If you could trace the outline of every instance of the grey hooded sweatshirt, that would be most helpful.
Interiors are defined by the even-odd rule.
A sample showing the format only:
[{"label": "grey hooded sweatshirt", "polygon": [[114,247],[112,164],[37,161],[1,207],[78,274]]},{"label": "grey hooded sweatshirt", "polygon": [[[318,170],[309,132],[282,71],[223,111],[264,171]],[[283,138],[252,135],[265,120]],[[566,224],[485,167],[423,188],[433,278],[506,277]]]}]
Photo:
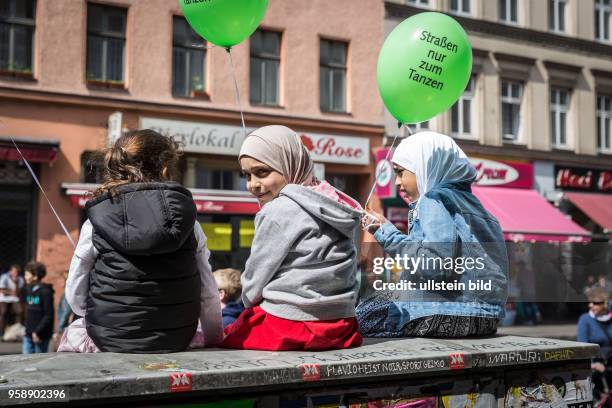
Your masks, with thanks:
[{"label": "grey hooded sweatshirt", "polygon": [[355,308],[359,287],[356,262],[357,250],[355,244],[358,240],[360,212],[301,185],[289,184],[281,190],[278,197],[263,206],[255,218],[255,234],[250,255],[241,278],[243,304],[248,308],[258,305],[265,311],[277,317],[300,321],[328,320],[355,317]]}]

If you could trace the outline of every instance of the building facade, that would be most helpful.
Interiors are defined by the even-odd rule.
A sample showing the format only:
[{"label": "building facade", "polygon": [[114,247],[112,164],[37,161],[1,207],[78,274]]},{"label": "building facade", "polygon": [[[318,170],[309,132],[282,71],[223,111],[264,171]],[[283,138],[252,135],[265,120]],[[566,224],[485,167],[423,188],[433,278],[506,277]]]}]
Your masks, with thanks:
[{"label": "building facade", "polygon": [[[386,35],[405,18],[425,10],[441,11],[454,17],[467,31],[473,50],[473,74],[464,94],[454,107],[425,123],[411,125],[413,130],[428,128],[454,137],[467,154],[481,164],[483,159],[493,161],[493,166],[531,167],[533,185],[525,187],[535,189],[547,200],[569,214],[596,239],[606,239],[612,225],[612,213],[599,216],[607,219],[607,225],[585,222],[596,202],[607,203],[612,209],[610,178],[612,167],[612,3],[605,0],[389,0],[385,4],[385,31]],[[581,189],[585,192],[600,194],[582,197],[590,203],[581,210],[572,203],[572,196],[564,193],[565,188]],[[386,134],[391,137],[398,133],[396,122],[386,113]],[[498,185],[511,184],[514,180],[504,180],[505,175],[519,173],[503,171],[497,173]],[[495,185],[489,165],[489,179],[487,184]],[[407,133],[404,128],[399,135],[404,137]]]},{"label": "building facade", "polygon": [[[68,268],[73,248],[10,140],[12,136],[32,165],[48,197],[73,238],[77,241],[87,194],[100,180],[100,157],[95,154],[126,130],[149,127],[181,140],[185,153],[181,162],[181,181],[193,191],[200,220],[209,238],[213,267],[242,267],[248,254],[257,204],[246,191],[245,181],[240,177],[237,156],[244,133],[239,112],[242,107],[247,131],[268,124],[284,124],[298,131],[316,161],[317,174],[363,202],[373,181],[373,149],[380,145],[384,129],[383,106],[376,93],[375,72],[377,53],[383,40],[384,4],[378,0],[364,0],[355,8],[352,0],[328,1],[271,0],[258,32],[231,50],[231,60],[227,50],[204,43],[187,25],[176,0],[125,0],[111,1],[57,0],[7,0],[0,3],[0,170],[0,269],[35,258],[47,263],[51,279],[60,287],[59,272]],[[239,108],[235,85],[241,94]]]}]

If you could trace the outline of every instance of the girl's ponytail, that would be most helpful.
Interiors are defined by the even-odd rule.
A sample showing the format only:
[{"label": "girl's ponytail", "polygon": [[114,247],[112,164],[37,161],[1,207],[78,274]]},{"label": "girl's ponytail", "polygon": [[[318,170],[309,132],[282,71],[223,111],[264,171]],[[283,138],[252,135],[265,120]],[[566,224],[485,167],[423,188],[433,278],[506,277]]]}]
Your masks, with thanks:
[{"label": "girl's ponytail", "polygon": [[162,135],[150,129],[129,132],[119,138],[114,145],[106,150],[104,161],[103,183],[94,194],[95,197],[108,192],[113,198],[117,198],[117,188],[124,184],[140,182],[155,182],[171,180],[175,175],[180,155],[178,144],[173,138]]}]

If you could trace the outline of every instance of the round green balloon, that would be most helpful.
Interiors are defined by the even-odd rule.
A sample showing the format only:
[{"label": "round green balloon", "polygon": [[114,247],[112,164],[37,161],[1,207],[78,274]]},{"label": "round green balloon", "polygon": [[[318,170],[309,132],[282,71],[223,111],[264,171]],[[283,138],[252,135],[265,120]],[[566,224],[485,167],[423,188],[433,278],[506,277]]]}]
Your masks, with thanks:
[{"label": "round green balloon", "polygon": [[428,120],[451,107],[463,93],[470,77],[472,64],[472,50],[467,34],[457,21],[445,14],[433,12],[424,12],[411,17],[399,24],[389,35],[385,41],[379,55],[377,69],[377,81],[382,100],[389,111],[400,123],[417,123]]},{"label": "round green balloon", "polygon": [[252,34],[258,26],[263,18],[268,5],[268,0],[178,0],[181,8],[187,20],[193,29],[206,40],[216,45],[227,48],[231,47],[241,42]]}]

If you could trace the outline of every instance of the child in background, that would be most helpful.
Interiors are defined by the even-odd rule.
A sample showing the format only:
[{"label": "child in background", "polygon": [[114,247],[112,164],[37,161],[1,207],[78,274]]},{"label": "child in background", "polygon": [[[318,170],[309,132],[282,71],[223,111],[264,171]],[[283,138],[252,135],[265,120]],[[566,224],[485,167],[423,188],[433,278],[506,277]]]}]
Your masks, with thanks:
[{"label": "child in background", "polygon": [[47,353],[49,342],[53,333],[54,316],[53,291],[51,285],[40,282],[46,275],[46,268],[44,264],[32,261],[25,265],[25,275],[26,287],[25,292],[26,314],[25,324],[26,328],[26,334],[23,340],[23,354],[42,353]]},{"label": "child in background", "polygon": [[213,272],[215,280],[219,289],[219,296],[222,310],[223,326],[226,327],[231,324],[234,323],[237,318],[244,310],[244,306],[240,298],[241,294],[240,271],[230,268],[225,269],[220,269]]},{"label": "child in background", "polygon": [[223,346],[229,348],[271,350],[318,350],[346,348],[362,345],[354,312],[359,286],[357,274],[356,243],[359,231],[360,205],[325,182],[318,182],[313,174],[313,164],[308,152],[295,132],[285,126],[267,126],[256,130],[245,139],[239,155],[240,166],[247,180],[247,188],[258,200],[262,207],[255,217],[255,232],[250,255],[241,278],[243,303],[247,308],[231,326],[227,327]]},{"label": "child in background", "polygon": [[179,155],[177,143],[171,138],[150,130],[138,130],[122,135],[106,153],[103,184],[86,204],[88,220],[83,224],[78,244],[70,266],[66,290],[66,298],[74,313],[85,318],[76,320],[64,332],[58,351],[94,352],[99,351],[130,353],[162,353],[186,350],[196,334],[199,319],[203,331],[204,345],[212,346],[220,343],[223,335],[218,291],[208,260],[210,253],[206,246],[206,238],[196,218],[196,208],[190,191],[178,183],[172,181]]}]

